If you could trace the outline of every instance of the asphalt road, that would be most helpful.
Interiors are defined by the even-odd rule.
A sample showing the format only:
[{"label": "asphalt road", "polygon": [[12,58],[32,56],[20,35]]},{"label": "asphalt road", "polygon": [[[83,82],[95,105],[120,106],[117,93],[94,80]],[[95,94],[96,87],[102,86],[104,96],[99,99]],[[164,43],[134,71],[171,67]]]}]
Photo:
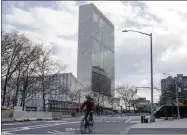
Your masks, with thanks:
[{"label": "asphalt road", "polygon": [[128,134],[187,134],[187,129],[185,128],[133,128],[135,129],[130,129],[128,132]]},{"label": "asphalt road", "polygon": [[[66,118],[62,120],[37,121],[24,122],[14,123],[3,123],[2,126],[2,134],[50,134],[65,133],[76,134],[80,134],[80,122],[82,118]],[[96,117],[95,115],[94,120],[94,127],[92,133],[93,134],[122,134],[127,133],[127,132],[130,128],[133,125],[140,121],[140,118],[138,117]]]}]

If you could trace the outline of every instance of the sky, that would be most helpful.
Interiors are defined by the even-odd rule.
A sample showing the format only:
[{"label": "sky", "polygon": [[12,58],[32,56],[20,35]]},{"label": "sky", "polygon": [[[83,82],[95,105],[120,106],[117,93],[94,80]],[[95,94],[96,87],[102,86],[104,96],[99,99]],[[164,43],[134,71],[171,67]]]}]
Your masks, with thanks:
[{"label": "sky", "polygon": [[[159,1],[78,1],[80,2],[72,1],[42,1],[38,2],[34,1],[2,1],[2,27],[9,31],[16,30],[21,33],[25,33],[29,38],[35,42],[53,46],[53,53],[51,57],[60,61],[64,64],[68,65],[66,72],[72,72],[76,77],[77,71],[78,23],[78,11],[80,5],[92,3],[96,5],[99,9],[115,26],[115,84],[118,85],[126,84],[136,86],[150,86],[150,37],[136,33],[122,33],[123,29],[131,30],[135,30],[153,34],[153,73],[154,85],[158,88],[160,88],[160,80],[166,77],[161,73],[167,73],[172,75],[181,74],[187,75],[187,7],[187,2],[183,1],[169,1],[165,2]],[[138,89],[138,95],[150,99],[150,89]],[[154,91],[154,102],[157,102],[159,98],[159,92]]]}]

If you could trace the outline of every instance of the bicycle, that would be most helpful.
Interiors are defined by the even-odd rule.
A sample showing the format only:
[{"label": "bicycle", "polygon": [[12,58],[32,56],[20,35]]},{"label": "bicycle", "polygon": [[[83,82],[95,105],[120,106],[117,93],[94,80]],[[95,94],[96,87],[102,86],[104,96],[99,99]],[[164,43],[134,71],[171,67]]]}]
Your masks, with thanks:
[{"label": "bicycle", "polygon": [[86,123],[86,118],[84,117],[81,121],[81,125],[80,130],[81,128],[81,133],[84,134],[84,132],[85,134],[87,127],[90,133],[91,133],[93,129],[93,120],[90,119],[90,111],[87,118],[87,122],[89,123]]}]

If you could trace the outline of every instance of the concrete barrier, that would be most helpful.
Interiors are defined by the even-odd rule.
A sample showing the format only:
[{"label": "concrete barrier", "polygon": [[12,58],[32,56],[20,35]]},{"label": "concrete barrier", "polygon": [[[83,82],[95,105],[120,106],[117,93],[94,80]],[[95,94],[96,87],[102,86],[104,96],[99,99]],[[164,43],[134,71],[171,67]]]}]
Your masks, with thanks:
[{"label": "concrete barrier", "polygon": [[14,111],[13,114],[13,119],[17,121],[29,120],[27,119],[29,119],[29,115],[28,112],[24,111]]},{"label": "concrete barrier", "polygon": [[20,121],[35,120],[46,120],[57,119],[61,119],[69,117],[71,117],[70,113],[69,115],[64,115],[64,113],[62,112],[37,112],[29,111],[31,112],[16,110],[12,111],[14,110],[9,111],[11,110],[3,110],[2,113],[2,121]]},{"label": "concrete barrier", "polygon": [[11,109],[9,110],[1,110],[1,120],[2,122],[6,122],[13,121],[13,110]]},{"label": "concrete barrier", "polygon": [[63,117],[63,113],[61,112],[52,112],[52,119],[62,119]]},{"label": "concrete barrier", "polygon": [[47,119],[45,120],[52,119],[52,112],[39,112],[40,115],[41,113],[42,119]]},{"label": "concrete barrier", "polygon": [[52,119],[52,112],[35,112],[29,111],[31,112],[21,111],[14,111],[13,115],[13,119],[17,121],[31,120],[44,119]]},{"label": "concrete barrier", "polygon": [[125,113],[125,116],[140,116],[144,115],[145,116],[149,116],[151,114],[147,113]]}]

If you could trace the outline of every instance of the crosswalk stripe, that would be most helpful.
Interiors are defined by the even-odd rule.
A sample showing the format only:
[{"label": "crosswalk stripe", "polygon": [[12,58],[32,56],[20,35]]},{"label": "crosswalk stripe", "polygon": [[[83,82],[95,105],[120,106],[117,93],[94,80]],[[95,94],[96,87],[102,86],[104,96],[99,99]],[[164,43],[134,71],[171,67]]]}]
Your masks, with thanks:
[{"label": "crosswalk stripe", "polygon": [[47,130],[48,133],[53,134],[55,133],[48,131]]},{"label": "crosswalk stripe", "polygon": [[59,133],[61,131],[53,130],[54,132]]},{"label": "crosswalk stripe", "polygon": [[2,134],[11,134],[13,133],[6,132],[2,132]]}]

